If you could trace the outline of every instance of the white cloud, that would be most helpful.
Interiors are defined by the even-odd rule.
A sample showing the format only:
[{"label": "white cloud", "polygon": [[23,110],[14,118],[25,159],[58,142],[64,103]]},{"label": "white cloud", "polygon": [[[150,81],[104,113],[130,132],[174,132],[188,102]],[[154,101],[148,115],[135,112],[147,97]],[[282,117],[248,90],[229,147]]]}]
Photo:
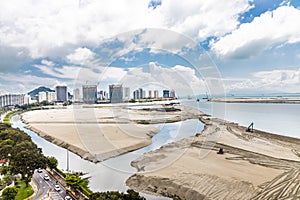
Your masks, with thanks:
[{"label": "white cloud", "polygon": [[29,49],[32,58],[43,57],[66,45],[84,46],[88,44],[93,45],[97,44],[104,38],[108,38],[123,32],[129,31],[135,29],[150,27],[170,29],[200,40],[212,35],[221,36],[233,30],[238,24],[238,15],[250,9],[248,0],[212,0],[208,1],[204,0],[189,0],[184,2],[177,0],[165,0],[156,9],[148,8],[149,0],[133,0],[129,1],[123,0],[80,1],[66,0],[63,1],[57,0],[50,1],[46,0],[35,1],[29,0],[25,1],[12,0],[0,2],[1,11],[0,18],[0,40],[3,44],[15,47],[24,47]]},{"label": "white cloud", "polygon": [[230,0],[232,1],[224,0],[208,0],[210,1],[202,0],[187,0],[183,2],[180,0],[164,0],[161,5],[158,9],[163,17],[163,21],[165,26],[181,33],[186,34],[191,37],[202,40],[209,36],[216,36],[218,37],[223,35],[234,30],[239,23],[238,20],[239,14],[245,12],[252,7],[248,4],[253,0]]},{"label": "white cloud", "polygon": [[174,89],[179,96],[190,95],[202,93],[206,91],[206,87],[204,82],[201,77],[196,76],[195,70],[191,68],[183,66],[178,65],[170,68],[161,66],[154,63],[149,63],[149,65],[142,67],[129,69],[127,75],[122,78],[119,82],[126,86],[129,86],[132,90],[140,88],[140,87],[145,88],[149,88],[156,89],[154,88]]},{"label": "white cloud", "polygon": [[265,50],[275,45],[279,45],[283,43],[292,44],[300,41],[300,10],[290,6],[282,6],[273,11],[266,12],[257,17],[250,23],[246,23],[241,25],[238,29],[234,31],[230,34],[223,37],[218,41],[211,44],[212,50],[221,56],[224,56],[238,58],[247,58],[260,53]]},{"label": "white cloud", "polygon": [[76,79],[77,76],[80,70],[80,68],[79,67],[69,66],[63,66],[60,68],[54,68],[50,66],[42,65],[34,65],[34,67],[38,68],[43,74],[52,76],[57,78],[64,79]]},{"label": "white cloud", "polygon": [[94,58],[96,54],[89,49],[87,48],[77,48],[74,52],[74,53],[67,55],[67,57],[68,61],[74,64],[78,64],[83,65],[92,61]]},{"label": "white cloud", "polygon": [[1,80],[5,81],[5,89],[9,92],[16,93],[16,91],[20,92],[21,93],[26,93],[33,89],[34,88],[41,85],[54,88],[53,87],[57,80],[58,79],[52,78],[40,77],[32,75],[26,74],[27,75],[20,74],[4,73],[0,73],[1,79]]},{"label": "white cloud", "polygon": [[278,70],[262,71],[253,73],[249,79],[239,80],[225,80],[227,86],[226,87],[228,92],[233,91],[243,91],[254,92],[252,91],[261,92],[291,92],[291,93],[300,91],[300,68],[293,70]]},{"label": "white cloud", "polygon": [[51,67],[55,66],[54,62],[48,60],[44,60],[44,58],[41,62],[41,64],[45,65],[49,67]]}]

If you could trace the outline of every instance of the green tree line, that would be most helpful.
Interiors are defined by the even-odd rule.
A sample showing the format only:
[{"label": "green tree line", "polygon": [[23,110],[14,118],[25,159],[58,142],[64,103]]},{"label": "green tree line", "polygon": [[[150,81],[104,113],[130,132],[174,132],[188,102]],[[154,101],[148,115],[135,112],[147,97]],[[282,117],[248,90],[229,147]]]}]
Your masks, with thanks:
[{"label": "green tree line", "polygon": [[38,148],[36,144],[33,143],[29,135],[28,135],[19,129],[12,128],[9,124],[5,124],[1,123],[0,126],[0,159],[5,159],[9,160],[9,166],[1,168],[1,173],[4,174],[10,173],[11,174],[21,174],[22,180],[24,180],[27,186],[31,179],[35,169],[40,168],[45,168],[47,163],[47,159],[42,153],[42,149]]}]

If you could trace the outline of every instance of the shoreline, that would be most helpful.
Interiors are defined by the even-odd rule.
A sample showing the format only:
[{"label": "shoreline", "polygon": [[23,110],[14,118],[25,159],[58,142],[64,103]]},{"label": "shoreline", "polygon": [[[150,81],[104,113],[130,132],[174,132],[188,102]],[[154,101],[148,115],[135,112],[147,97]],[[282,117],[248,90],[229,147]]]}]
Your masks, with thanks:
[{"label": "shoreline", "polygon": [[300,104],[300,98],[291,98],[273,97],[269,97],[267,98],[264,97],[260,98],[215,98],[209,99],[210,102],[214,102],[231,103],[266,103],[283,104]]},{"label": "shoreline", "polygon": [[[200,119],[205,125],[204,130],[199,134],[194,137],[184,139],[164,146],[157,150],[144,154],[132,162],[132,166],[136,168],[138,172],[129,178],[125,183],[131,188],[140,192],[148,193],[154,195],[161,195],[177,199],[256,199],[265,198],[278,199],[285,195],[291,198],[296,198],[299,193],[298,188],[294,186],[300,179],[300,169],[300,139],[275,134],[257,130],[250,132],[245,131],[246,127],[230,122],[224,120],[201,117]],[[225,153],[222,155],[217,153],[219,148],[223,148]],[[285,187],[285,191],[276,192],[281,187]],[[174,152],[181,153],[180,157],[176,156]],[[292,174],[296,174],[294,179],[289,178]]]}]

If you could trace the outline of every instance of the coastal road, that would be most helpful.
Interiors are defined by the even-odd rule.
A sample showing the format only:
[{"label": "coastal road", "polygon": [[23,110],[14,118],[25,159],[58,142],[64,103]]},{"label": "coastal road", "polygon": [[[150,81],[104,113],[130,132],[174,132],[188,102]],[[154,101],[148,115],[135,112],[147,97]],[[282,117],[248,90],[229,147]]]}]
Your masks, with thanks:
[{"label": "coastal road", "polygon": [[[47,199],[45,198],[51,197],[52,199],[59,200],[63,200],[67,194],[66,195],[66,190],[60,185],[61,190],[59,191],[57,191],[54,189],[56,184],[56,180],[54,180],[52,176],[49,175],[46,171],[47,170],[42,170],[40,173],[36,170],[33,176],[33,179],[37,185],[38,189],[38,190],[33,198],[30,199],[34,200]],[[47,174],[49,176],[49,180],[45,180],[44,177]]]}]

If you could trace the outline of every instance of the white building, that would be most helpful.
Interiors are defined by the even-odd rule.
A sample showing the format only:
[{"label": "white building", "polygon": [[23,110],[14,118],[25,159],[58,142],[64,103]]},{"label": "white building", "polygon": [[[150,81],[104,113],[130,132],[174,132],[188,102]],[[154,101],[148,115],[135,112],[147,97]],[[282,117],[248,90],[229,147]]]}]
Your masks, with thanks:
[{"label": "white building", "polygon": [[47,101],[47,93],[45,92],[39,92],[38,95],[38,102],[40,103],[44,101]]},{"label": "white building", "polygon": [[158,90],[154,90],[154,98],[158,98]]},{"label": "white building", "polygon": [[4,95],[0,95],[0,107],[9,106],[19,105],[23,105],[25,104],[24,101],[25,94],[6,94]]},{"label": "white building", "polygon": [[175,92],[173,89],[170,91],[170,98],[175,98],[176,97]]},{"label": "white building", "polygon": [[125,101],[130,100],[130,88],[128,87],[124,87],[124,94],[123,98]]},{"label": "white building", "polygon": [[24,104],[31,104],[32,103],[31,96],[27,94],[25,95],[24,96]]},{"label": "white building", "polygon": [[50,102],[55,102],[56,100],[56,93],[54,92],[47,92],[47,101]]},{"label": "white building", "polygon": [[76,102],[82,102],[82,96],[79,88],[75,88],[74,90],[73,88],[73,101]]}]

